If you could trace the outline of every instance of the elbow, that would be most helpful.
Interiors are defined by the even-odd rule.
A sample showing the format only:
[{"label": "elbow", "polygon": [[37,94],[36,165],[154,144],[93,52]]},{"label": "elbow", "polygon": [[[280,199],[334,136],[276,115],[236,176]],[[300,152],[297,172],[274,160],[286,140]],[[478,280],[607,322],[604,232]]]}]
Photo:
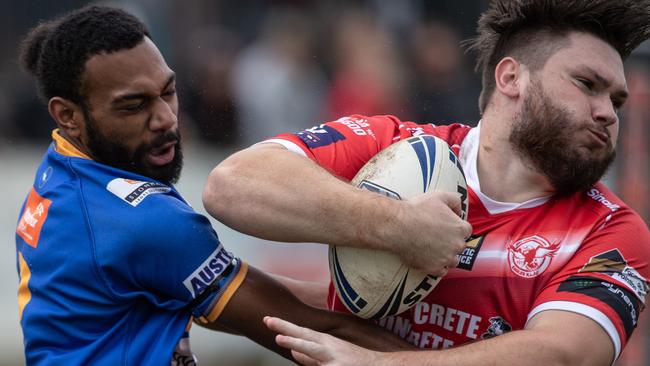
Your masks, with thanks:
[{"label": "elbow", "polygon": [[227,191],[229,186],[228,179],[228,168],[221,165],[219,165],[210,172],[202,194],[202,202],[206,210],[209,214],[217,219],[222,219],[226,211],[227,201]]}]

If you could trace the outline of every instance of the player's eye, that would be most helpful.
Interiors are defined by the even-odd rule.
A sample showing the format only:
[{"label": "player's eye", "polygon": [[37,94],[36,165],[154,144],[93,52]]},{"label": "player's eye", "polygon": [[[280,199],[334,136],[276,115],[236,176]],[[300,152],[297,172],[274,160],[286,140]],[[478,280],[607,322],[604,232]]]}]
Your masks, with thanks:
[{"label": "player's eye", "polygon": [[122,106],[120,109],[127,112],[136,112],[144,108],[146,104],[146,100],[143,99],[136,103],[132,103]]},{"label": "player's eye", "polygon": [[590,80],[583,78],[577,78],[577,79],[587,90],[592,91],[594,88],[594,83]]},{"label": "player's eye", "polygon": [[135,99],[128,102],[119,106],[119,110],[125,113],[135,113],[139,112],[145,108],[146,108],[147,104],[150,101],[146,98],[141,98],[139,99]]}]

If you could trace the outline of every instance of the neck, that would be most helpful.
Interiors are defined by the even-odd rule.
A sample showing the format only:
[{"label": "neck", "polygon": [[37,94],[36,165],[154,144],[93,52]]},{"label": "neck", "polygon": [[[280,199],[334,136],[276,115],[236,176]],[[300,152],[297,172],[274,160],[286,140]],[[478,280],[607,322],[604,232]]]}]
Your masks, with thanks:
[{"label": "neck", "polygon": [[479,179],[481,192],[492,199],[501,202],[520,203],[537,198],[552,195],[554,190],[547,178],[540,172],[525,158],[515,151],[509,141],[512,122],[486,112],[481,121],[481,129],[477,160],[477,172]]}]

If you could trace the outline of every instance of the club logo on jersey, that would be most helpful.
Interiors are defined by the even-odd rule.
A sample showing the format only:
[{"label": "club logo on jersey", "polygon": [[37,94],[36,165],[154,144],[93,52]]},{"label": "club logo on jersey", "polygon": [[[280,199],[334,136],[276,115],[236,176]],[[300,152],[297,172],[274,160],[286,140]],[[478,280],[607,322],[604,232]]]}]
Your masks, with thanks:
[{"label": "club logo on jersey", "polygon": [[48,216],[48,211],[52,201],[41,196],[32,188],[28,196],[23,213],[17,226],[16,233],[29,245],[35,248],[37,247],[42,227]]},{"label": "club logo on jersey", "polygon": [[202,292],[220,276],[228,267],[234,257],[233,255],[229,253],[220,245],[196,270],[182,282],[194,298]]},{"label": "club logo on jersey", "polygon": [[535,235],[520,240],[507,246],[508,252],[508,258],[511,270],[516,274],[522,277],[527,278],[535,277],[542,273],[546,270],[560,247],[560,243],[549,243],[545,238]]},{"label": "club logo on jersey", "polygon": [[335,129],[325,124],[321,124],[321,125],[307,129],[301,132],[294,134],[299,138],[311,149],[326,146],[334,143],[338,141],[345,140],[345,136],[341,133]]},{"label": "club logo on jersey", "polygon": [[152,194],[165,193],[172,191],[170,187],[158,182],[145,182],[122,178],[116,178],[109,182],[106,189],[129,204],[134,207],[138,206],[146,197]]},{"label": "club logo on jersey", "polygon": [[471,271],[479,251],[483,243],[485,237],[483,236],[476,237],[472,236],[467,242],[465,247],[463,251],[459,256],[459,263],[457,268],[469,271]]},{"label": "club logo on jersey", "polygon": [[589,262],[578,272],[593,272],[607,275],[629,287],[641,301],[645,304],[645,299],[650,288],[646,279],[633,267],[629,266],[622,254],[618,249],[613,249],[590,258]]},{"label": "club logo on jersey", "polygon": [[489,320],[490,324],[486,332],[481,335],[481,339],[487,339],[495,337],[506,333],[512,330],[512,326],[507,322],[500,316],[490,317]]}]

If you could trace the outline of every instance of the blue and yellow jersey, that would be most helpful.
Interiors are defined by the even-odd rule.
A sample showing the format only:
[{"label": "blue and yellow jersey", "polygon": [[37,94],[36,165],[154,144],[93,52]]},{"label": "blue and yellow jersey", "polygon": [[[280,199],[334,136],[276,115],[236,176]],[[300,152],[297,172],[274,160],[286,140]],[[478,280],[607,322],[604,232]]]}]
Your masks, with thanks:
[{"label": "blue and yellow jersey", "polygon": [[193,318],[201,322],[214,321],[246,275],[247,265],[224,249],[207,219],[193,210],[173,187],[142,176],[98,163],[81,153],[54,131],[54,140],[37,171],[34,183],[21,210],[16,232],[17,265],[20,276],[18,295],[20,320],[23,331],[26,362],[31,365],[60,364],[144,365],[191,364],[196,361],[189,348],[188,330]]}]

